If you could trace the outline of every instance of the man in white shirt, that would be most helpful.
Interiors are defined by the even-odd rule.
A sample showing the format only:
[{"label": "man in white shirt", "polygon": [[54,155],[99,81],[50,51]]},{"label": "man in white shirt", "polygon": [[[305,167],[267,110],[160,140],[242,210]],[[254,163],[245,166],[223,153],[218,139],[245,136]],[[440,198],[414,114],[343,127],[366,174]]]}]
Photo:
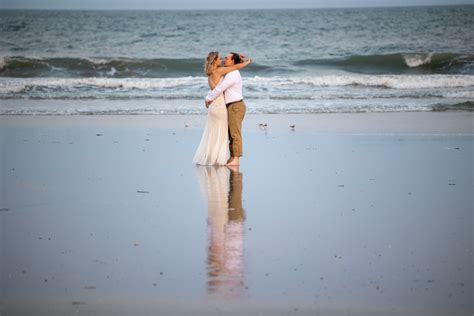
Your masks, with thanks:
[{"label": "man in white shirt", "polygon": [[[206,97],[206,107],[223,92],[227,108],[229,132],[229,148],[231,158],[228,160],[227,165],[232,166],[236,166],[240,164],[239,158],[243,155],[242,144],[242,122],[244,118],[246,110],[246,106],[243,101],[242,88],[243,88],[242,79],[239,71],[235,70],[227,74],[222,82],[215,87],[214,90],[210,91]],[[235,53],[230,53],[225,57],[224,66],[230,66],[242,62],[240,54]]]}]

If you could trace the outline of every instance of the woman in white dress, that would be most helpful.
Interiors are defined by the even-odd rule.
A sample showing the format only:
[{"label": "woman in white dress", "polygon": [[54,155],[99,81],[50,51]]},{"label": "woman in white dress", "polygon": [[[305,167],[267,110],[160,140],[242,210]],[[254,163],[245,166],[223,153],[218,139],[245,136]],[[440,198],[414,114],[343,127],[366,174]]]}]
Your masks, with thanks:
[{"label": "woman in white dress", "polygon": [[[227,110],[223,93],[208,106],[208,117],[200,143],[193,159],[193,163],[200,165],[226,165],[228,158],[228,148],[229,142],[228,133]],[[250,59],[242,63],[227,67],[221,67],[222,61],[217,51],[213,51],[208,54],[204,67],[204,71],[208,77],[208,83],[211,90],[215,88],[223,79],[224,75],[232,71],[241,69],[251,63]]]}]

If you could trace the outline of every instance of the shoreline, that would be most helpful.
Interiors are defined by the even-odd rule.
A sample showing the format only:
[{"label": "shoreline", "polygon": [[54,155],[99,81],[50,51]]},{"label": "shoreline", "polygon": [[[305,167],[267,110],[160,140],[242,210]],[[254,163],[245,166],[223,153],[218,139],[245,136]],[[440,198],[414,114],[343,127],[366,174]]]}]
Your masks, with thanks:
[{"label": "shoreline", "polygon": [[[474,135],[474,112],[455,112],[402,112],[340,113],[296,114],[246,114],[243,123],[243,131],[257,131],[288,130],[296,132],[300,130],[310,131],[314,133],[323,134],[335,133],[340,134],[372,134],[376,135],[387,134],[420,134],[447,135]],[[207,115],[193,114],[189,115],[175,114],[168,115],[4,115],[0,116],[0,123],[3,128],[26,127],[53,127],[57,128],[66,127],[98,127],[109,128],[126,126],[132,128],[174,128],[203,129]],[[268,124],[265,128],[259,124]],[[294,130],[289,125],[295,125]]]}]

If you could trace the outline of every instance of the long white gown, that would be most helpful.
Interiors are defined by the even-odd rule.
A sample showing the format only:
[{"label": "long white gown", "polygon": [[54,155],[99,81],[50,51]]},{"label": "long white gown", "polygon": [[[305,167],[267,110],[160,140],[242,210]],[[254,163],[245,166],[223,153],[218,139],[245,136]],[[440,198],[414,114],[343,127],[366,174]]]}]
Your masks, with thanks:
[{"label": "long white gown", "polygon": [[208,108],[208,113],[207,120],[200,143],[194,156],[193,163],[200,165],[226,165],[229,155],[228,150],[229,141],[228,130],[227,110],[223,93],[212,102]]}]

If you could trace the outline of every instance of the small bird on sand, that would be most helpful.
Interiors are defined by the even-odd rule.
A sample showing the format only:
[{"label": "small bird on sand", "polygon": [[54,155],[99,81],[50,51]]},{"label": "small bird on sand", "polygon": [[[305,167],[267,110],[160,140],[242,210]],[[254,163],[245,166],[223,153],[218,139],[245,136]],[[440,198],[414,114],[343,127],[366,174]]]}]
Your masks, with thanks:
[{"label": "small bird on sand", "polygon": [[295,125],[291,125],[289,126],[293,131],[295,129]]}]

